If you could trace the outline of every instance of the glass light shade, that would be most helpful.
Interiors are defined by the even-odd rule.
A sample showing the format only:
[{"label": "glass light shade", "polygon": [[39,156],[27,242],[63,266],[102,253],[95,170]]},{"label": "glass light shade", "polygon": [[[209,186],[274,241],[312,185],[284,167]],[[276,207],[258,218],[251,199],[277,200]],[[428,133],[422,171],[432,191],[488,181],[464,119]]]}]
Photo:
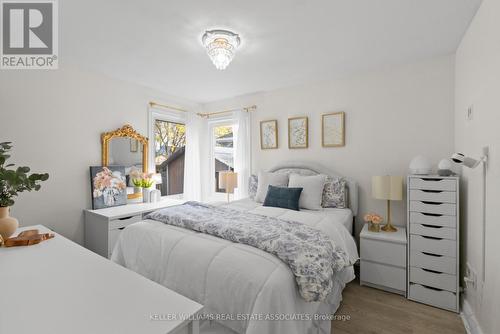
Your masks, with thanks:
[{"label": "glass light shade", "polygon": [[208,55],[217,69],[224,70],[230,63],[233,60],[236,50],[240,44],[240,39],[238,35],[232,32],[225,30],[213,30],[209,31],[206,31],[202,38],[203,45],[205,46]]}]

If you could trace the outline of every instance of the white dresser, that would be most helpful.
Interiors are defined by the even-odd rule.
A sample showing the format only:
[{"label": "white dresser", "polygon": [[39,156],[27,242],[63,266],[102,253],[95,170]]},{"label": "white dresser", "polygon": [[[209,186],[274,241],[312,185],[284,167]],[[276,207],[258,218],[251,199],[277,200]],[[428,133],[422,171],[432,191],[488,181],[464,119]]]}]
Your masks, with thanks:
[{"label": "white dresser", "polygon": [[360,284],[369,286],[400,294],[406,296],[406,228],[397,226],[398,231],[394,232],[372,232],[368,230],[368,225],[365,224],[360,234]]},{"label": "white dresser", "polygon": [[153,203],[145,203],[131,204],[95,210],[85,210],[85,247],[106,258],[110,258],[115,244],[122,230],[129,225],[141,221],[149,213],[159,209],[184,203],[184,200],[174,199],[162,199],[161,201]]},{"label": "white dresser", "polygon": [[408,253],[408,299],[413,300],[459,313],[459,181],[459,177],[423,176],[410,175],[408,179],[407,186],[408,210],[408,238],[409,242]]}]

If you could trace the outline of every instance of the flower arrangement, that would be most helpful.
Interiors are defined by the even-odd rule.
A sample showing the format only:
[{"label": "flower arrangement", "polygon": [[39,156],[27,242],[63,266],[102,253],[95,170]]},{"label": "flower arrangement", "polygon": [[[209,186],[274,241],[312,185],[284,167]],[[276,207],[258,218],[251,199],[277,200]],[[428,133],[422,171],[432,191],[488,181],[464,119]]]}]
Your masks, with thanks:
[{"label": "flower arrangement", "polygon": [[101,172],[97,173],[93,180],[94,187],[93,192],[94,199],[98,197],[103,196],[106,206],[112,206],[116,200],[116,196],[120,194],[126,187],[123,177],[119,171],[111,171],[108,167],[103,167],[103,170]]},{"label": "flower arrangement", "polygon": [[130,177],[132,178],[132,183],[133,183],[135,187],[149,188],[154,185],[154,181],[153,179],[154,173],[142,173],[138,172],[140,173],[133,173],[135,174],[130,173]]},{"label": "flower arrangement", "polygon": [[369,224],[368,227],[369,231],[375,232],[379,232],[380,230],[380,225],[383,221],[383,219],[380,215],[376,214],[373,214],[369,213],[364,216],[364,221]]}]

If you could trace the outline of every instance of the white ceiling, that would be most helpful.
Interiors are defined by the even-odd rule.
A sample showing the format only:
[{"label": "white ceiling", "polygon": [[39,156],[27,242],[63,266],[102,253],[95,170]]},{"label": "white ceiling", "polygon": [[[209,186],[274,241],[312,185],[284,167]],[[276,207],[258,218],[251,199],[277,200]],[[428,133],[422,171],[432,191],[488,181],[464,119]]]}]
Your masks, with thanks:
[{"label": "white ceiling", "polygon": [[[454,52],[482,0],[256,0],[250,1],[228,0],[143,0],[64,0],[60,3],[61,63],[66,62],[159,89],[167,93],[202,103],[239,95],[332,78],[391,64],[403,63]],[[234,60],[225,71],[215,70],[200,42],[204,30],[214,28],[229,29],[241,34],[242,44]]]}]

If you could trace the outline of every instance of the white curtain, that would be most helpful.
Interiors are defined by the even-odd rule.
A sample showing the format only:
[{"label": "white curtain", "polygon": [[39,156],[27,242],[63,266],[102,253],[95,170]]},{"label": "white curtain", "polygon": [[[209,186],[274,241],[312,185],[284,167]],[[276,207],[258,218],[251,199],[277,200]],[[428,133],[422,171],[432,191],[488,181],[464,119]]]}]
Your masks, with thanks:
[{"label": "white curtain", "polygon": [[202,172],[204,164],[202,161],[202,143],[206,143],[206,121],[194,112],[187,112],[186,131],[186,144],[185,155],[184,178],[184,200],[202,201]]},{"label": "white curtain", "polygon": [[250,129],[250,113],[243,110],[239,110],[234,113],[234,118],[236,122],[234,137],[235,142],[234,167],[235,172],[238,174],[238,186],[235,190],[235,199],[240,199],[248,197],[248,183],[250,175],[251,161]]}]

